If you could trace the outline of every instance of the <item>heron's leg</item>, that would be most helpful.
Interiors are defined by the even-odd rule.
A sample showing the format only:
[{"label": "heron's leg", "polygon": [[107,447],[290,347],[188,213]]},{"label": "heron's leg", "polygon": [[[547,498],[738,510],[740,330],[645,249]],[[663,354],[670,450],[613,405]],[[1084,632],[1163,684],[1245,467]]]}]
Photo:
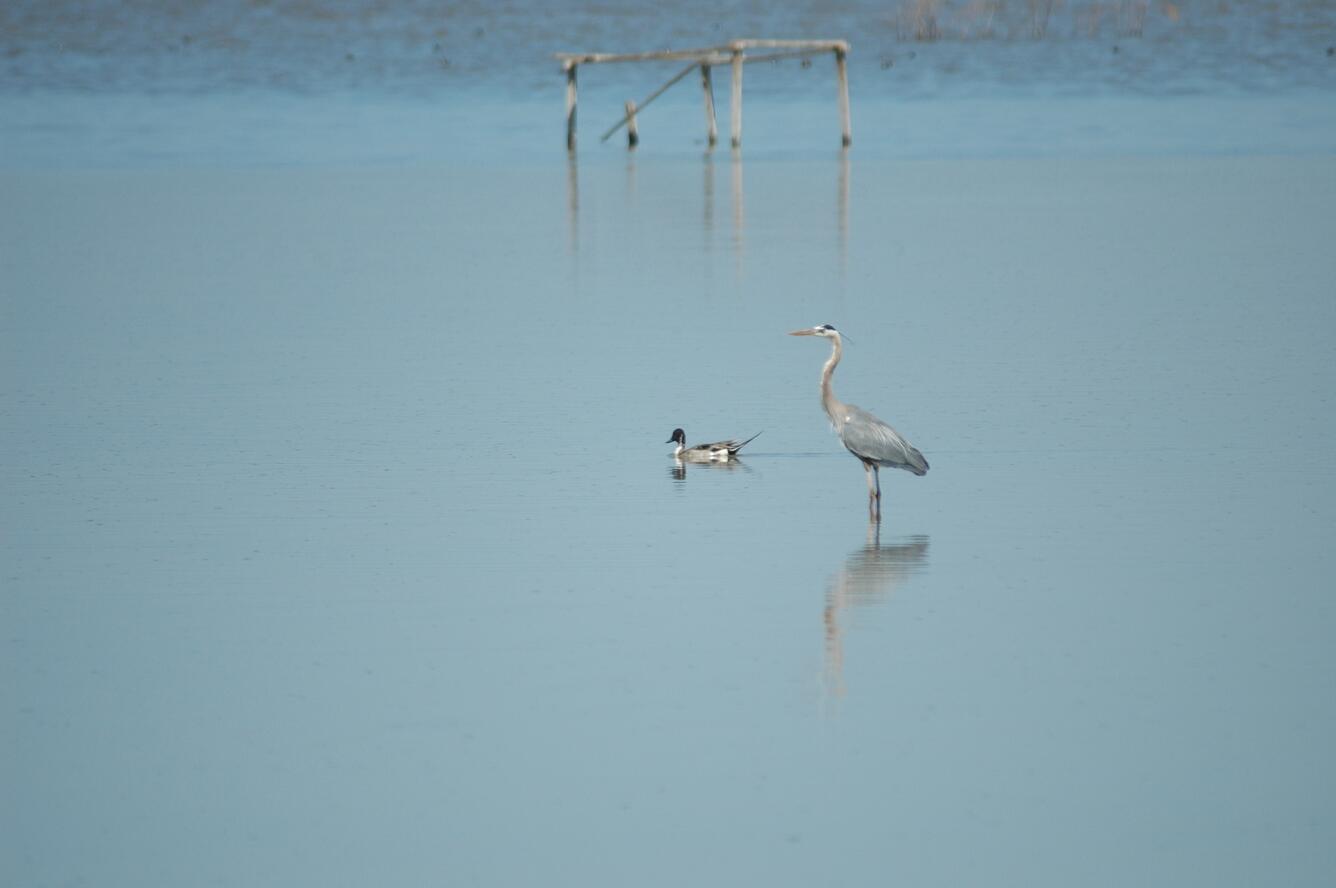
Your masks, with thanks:
[{"label": "heron's leg", "polygon": [[880,495],[878,467],[874,463],[866,462],[864,463],[869,493],[869,512],[871,517],[880,518]]},{"label": "heron's leg", "polygon": [[879,467],[874,463],[872,467],[872,472],[875,484],[875,491],[876,513],[877,517],[880,518],[880,505],[881,495],[879,479]]}]

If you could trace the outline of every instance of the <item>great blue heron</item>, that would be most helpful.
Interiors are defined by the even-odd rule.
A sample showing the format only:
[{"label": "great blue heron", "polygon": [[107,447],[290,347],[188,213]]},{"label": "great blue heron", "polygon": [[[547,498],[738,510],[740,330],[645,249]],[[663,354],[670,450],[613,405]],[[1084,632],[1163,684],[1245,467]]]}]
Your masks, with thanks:
[{"label": "great blue heron", "polygon": [[843,445],[863,463],[867,475],[870,515],[880,519],[880,502],[879,467],[893,467],[907,470],[918,476],[925,475],[930,466],[923,455],[890,426],[870,413],[856,406],[840,402],[834,395],[832,388],[832,375],[842,356],[842,335],[831,325],[825,324],[813,328],[794,331],[788,335],[801,336],[818,336],[832,340],[832,352],[822,369],[821,382],[822,405]]},{"label": "great blue heron", "polygon": [[673,456],[678,460],[712,461],[728,460],[735,457],[740,449],[760,434],[754,435],[740,442],[732,439],[687,447],[683,428],[676,428],[666,443],[675,443],[676,447]]}]

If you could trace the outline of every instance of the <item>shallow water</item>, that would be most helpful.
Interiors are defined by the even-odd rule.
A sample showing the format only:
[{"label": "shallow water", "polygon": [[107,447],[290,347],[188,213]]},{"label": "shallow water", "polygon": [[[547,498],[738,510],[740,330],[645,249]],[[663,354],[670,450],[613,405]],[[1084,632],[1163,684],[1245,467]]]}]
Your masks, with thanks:
[{"label": "shallow water", "polygon": [[[1331,4],[1239,4],[1061,4],[1036,36],[1032,5],[939,3],[941,41],[913,40],[906,4],[738,6],[580,4],[400,4],[7,4],[0,14],[0,693],[10,755],[0,757],[0,884],[740,884],[1317,885],[1326,882],[1336,832],[1333,556],[1336,504],[1331,224],[1336,203]],[[744,153],[705,152],[697,90],[671,91],[643,116],[636,154],[597,135],[675,69],[582,69],[579,153],[562,151],[562,84],[551,51],[695,45],[751,35],[851,37],[854,149],[839,153],[828,60],[748,68]],[[926,478],[883,472],[885,520],[868,523],[863,471],[828,431],[816,391],[826,344],[784,333],[828,321],[851,335],[836,392],[893,422],[932,462]],[[693,442],[761,433],[736,464],[675,466],[663,441],[679,425]]]},{"label": "shallow water", "polygon": [[[655,884],[1320,884],[1334,836],[1331,545],[1336,523],[1330,227],[1336,196],[1331,155],[863,159],[858,153],[739,159],[593,154],[502,163],[4,172],[3,269],[3,691],[14,755],[5,758],[5,882],[344,884],[380,882]],[[933,463],[926,478],[884,472],[885,519],[869,527],[862,470],[827,431],[816,394],[826,344],[783,333],[826,321],[851,334],[836,392],[893,422]],[[674,466],[663,439],[680,424],[692,441],[762,433],[734,467]]]}]

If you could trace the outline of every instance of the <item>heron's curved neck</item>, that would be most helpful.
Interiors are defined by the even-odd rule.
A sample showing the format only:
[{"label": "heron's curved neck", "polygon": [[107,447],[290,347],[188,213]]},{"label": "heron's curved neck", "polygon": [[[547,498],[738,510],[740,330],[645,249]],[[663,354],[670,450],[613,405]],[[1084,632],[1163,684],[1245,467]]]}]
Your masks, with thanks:
[{"label": "heron's curved neck", "polygon": [[832,351],[822,370],[821,385],[822,405],[833,421],[841,405],[834,395],[832,384],[832,378],[834,370],[841,360],[842,354],[842,341],[838,338],[832,338]]}]

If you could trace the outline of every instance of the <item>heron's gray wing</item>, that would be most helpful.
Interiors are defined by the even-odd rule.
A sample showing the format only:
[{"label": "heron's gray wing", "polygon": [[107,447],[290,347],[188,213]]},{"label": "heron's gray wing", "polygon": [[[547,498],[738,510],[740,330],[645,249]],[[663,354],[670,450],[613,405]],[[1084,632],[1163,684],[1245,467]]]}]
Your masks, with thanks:
[{"label": "heron's gray wing", "polygon": [[924,475],[929,467],[923,455],[890,426],[870,413],[853,405],[845,405],[837,430],[844,445],[852,453],[862,459],[873,461],[881,466],[901,468],[918,475]]}]

